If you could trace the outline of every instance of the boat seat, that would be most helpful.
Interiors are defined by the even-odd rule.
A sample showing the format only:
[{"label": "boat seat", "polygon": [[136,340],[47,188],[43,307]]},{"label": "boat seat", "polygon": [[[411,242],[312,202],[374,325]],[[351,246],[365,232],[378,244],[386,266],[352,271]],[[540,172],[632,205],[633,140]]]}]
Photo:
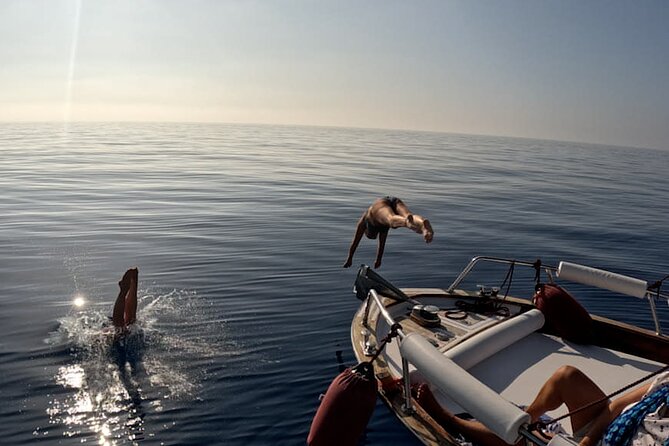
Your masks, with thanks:
[{"label": "boat seat", "polygon": [[545,322],[544,316],[540,310],[533,309],[526,312],[505,320],[496,325],[476,334],[444,352],[444,355],[466,370],[497,353],[507,347],[542,328]]},{"label": "boat seat", "polygon": [[[495,325],[477,333],[442,353],[445,356],[464,369],[468,370],[485,360],[542,328],[545,321],[543,313],[537,309],[533,309],[505,320]],[[398,376],[402,374],[401,357],[395,343],[386,346],[384,357],[390,369]],[[412,377],[412,382],[419,382],[423,379],[413,366],[410,366],[410,373]]]}]

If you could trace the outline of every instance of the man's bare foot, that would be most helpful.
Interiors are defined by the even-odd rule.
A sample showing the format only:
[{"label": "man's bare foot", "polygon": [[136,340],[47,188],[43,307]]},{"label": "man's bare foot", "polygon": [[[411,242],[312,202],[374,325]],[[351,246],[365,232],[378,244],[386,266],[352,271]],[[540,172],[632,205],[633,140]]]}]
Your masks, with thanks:
[{"label": "man's bare foot", "polygon": [[432,241],[434,232],[430,223],[426,218],[423,222],[423,236],[426,243],[430,243]]},{"label": "man's bare foot", "polygon": [[412,395],[416,402],[422,406],[427,410],[427,409],[435,404],[438,404],[434,398],[433,394],[429,388],[428,384],[423,383],[412,385],[411,390]]},{"label": "man's bare foot", "polygon": [[128,269],[124,274],[121,280],[118,282],[121,289],[125,289],[129,288],[133,274],[134,274],[132,269]]},{"label": "man's bare foot", "polygon": [[411,391],[416,402],[433,418],[440,424],[445,427],[451,425],[454,415],[444,409],[435,398],[427,383],[413,385]]}]

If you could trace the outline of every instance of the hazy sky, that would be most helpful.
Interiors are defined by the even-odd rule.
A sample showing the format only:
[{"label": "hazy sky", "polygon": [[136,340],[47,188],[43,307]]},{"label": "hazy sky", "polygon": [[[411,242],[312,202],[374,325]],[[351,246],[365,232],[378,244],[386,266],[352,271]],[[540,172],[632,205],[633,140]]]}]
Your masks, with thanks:
[{"label": "hazy sky", "polygon": [[669,1],[602,1],[562,0],[490,1],[292,0],[242,1],[212,0],[0,0],[0,121],[152,121],[245,122],[415,129],[466,133],[521,136],[663,148],[669,148]]}]

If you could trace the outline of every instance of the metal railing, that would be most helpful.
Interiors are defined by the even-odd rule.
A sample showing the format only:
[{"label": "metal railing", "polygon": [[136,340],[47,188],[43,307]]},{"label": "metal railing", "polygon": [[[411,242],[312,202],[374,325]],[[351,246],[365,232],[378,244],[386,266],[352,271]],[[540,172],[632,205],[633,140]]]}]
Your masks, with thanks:
[{"label": "metal railing", "polygon": [[[466,266],[454,281],[446,290],[449,293],[453,292],[472,271],[477,264],[484,262],[506,264],[510,266],[515,265],[526,267],[536,268],[536,264],[532,262],[514,260],[510,259],[485,256],[478,256],[471,259],[467,266]],[[656,308],[655,300],[666,300],[669,304],[669,294],[665,293],[648,290],[645,297],[648,299],[656,334],[663,335]],[[554,281],[553,274],[557,272],[557,268],[549,265],[540,264],[540,268],[547,274],[551,282]]]},{"label": "metal railing", "polygon": [[[531,262],[521,261],[503,258],[483,256],[478,256],[471,259],[471,260],[454,281],[447,289],[446,291],[450,293],[466,278],[477,264],[481,262],[500,263],[510,265],[515,265],[534,268],[536,263]],[[541,267],[552,280],[552,274],[557,271],[556,267],[541,264]]]},{"label": "metal railing", "polygon": [[[378,294],[375,289],[370,289],[366,303],[365,314],[363,320],[363,325],[368,329],[368,318],[372,303],[377,305],[380,314],[388,325],[389,328],[394,326],[396,322],[382,303],[381,298]],[[402,372],[404,392],[404,409],[406,413],[412,413],[413,411],[411,396],[409,369],[408,361],[402,357]],[[397,334],[400,342],[404,339],[405,335],[401,328],[397,329]]]}]

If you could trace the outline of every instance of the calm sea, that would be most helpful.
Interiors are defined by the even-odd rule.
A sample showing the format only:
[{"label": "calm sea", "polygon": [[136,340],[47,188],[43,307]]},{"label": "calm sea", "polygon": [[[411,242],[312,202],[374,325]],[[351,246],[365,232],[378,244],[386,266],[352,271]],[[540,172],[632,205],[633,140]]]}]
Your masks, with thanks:
[{"label": "calm sea", "polygon": [[[492,255],[555,264],[562,259],[655,280],[668,273],[669,152],[540,140],[396,131],[295,127],[175,124],[5,124],[0,126],[0,239],[2,291],[0,305],[0,444],[40,444],[303,445],[320,396],[341,366],[355,363],[349,341],[349,322],[359,302],[350,291],[356,270],[342,268],[358,216],[377,197],[396,194],[416,213],[429,217],[436,231],[433,243],[427,246],[419,236],[401,228],[391,232],[381,273],[400,286],[446,287],[473,255]],[[101,328],[110,312],[123,271],[136,264],[140,269],[139,317],[144,339],[137,337],[132,369],[119,365],[109,351],[108,340]],[[586,294],[581,299],[594,312],[650,327],[646,303],[632,298],[609,299]],[[362,442],[369,446],[418,444],[380,403]],[[375,242],[363,239],[353,264],[373,263]]]}]

